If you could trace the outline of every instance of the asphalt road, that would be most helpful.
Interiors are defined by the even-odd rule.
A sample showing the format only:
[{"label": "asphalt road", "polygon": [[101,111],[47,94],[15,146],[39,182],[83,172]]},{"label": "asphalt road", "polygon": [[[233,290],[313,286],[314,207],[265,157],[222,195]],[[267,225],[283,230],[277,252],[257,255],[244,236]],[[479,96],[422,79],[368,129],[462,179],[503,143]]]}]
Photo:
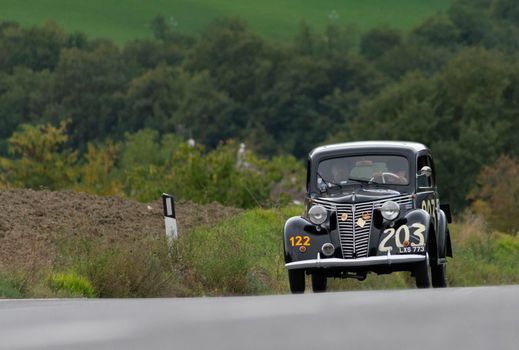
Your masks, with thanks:
[{"label": "asphalt road", "polygon": [[0,349],[249,349],[439,349],[519,349],[519,286],[498,287],[389,291],[381,291],[251,297],[170,299],[88,300],[0,300]]}]

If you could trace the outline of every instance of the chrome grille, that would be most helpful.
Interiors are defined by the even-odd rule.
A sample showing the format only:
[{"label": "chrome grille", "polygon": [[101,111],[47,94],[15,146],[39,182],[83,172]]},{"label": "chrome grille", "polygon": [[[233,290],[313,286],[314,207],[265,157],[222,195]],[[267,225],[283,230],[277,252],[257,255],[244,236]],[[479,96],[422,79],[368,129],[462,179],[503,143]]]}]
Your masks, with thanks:
[{"label": "chrome grille", "polygon": [[[407,210],[413,208],[413,196],[401,196],[403,197],[388,198],[381,200],[356,204],[341,204],[319,199],[313,199],[314,203],[323,205],[327,209],[336,213],[338,228],[343,258],[359,258],[368,256],[370,233],[372,224],[373,210],[381,207],[383,203],[389,200],[394,201]],[[339,220],[344,213],[348,217],[346,221]]]}]

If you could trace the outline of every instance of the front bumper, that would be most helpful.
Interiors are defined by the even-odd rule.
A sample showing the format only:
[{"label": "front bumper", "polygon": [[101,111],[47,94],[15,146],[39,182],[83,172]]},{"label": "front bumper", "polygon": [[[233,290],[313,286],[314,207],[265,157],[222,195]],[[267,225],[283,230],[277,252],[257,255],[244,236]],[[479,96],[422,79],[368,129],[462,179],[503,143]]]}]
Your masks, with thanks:
[{"label": "front bumper", "polygon": [[395,255],[375,256],[363,258],[351,259],[329,258],[321,259],[319,252],[316,259],[312,259],[293,262],[285,264],[287,269],[325,268],[348,267],[380,266],[388,266],[392,264],[399,264],[416,263],[428,260],[428,255],[407,254],[405,255]]}]

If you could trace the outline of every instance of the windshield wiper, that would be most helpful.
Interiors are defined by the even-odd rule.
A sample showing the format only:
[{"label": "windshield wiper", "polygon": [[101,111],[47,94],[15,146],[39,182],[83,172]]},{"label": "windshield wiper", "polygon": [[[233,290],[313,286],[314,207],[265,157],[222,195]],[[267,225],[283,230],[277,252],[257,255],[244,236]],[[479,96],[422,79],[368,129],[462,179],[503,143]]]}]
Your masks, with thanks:
[{"label": "windshield wiper", "polygon": [[370,184],[373,182],[370,180],[359,178],[355,178],[351,177],[347,180],[352,181],[353,181],[365,184]]},{"label": "windshield wiper", "polygon": [[[321,179],[325,185],[326,187],[326,192],[330,189],[335,186],[342,190],[343,186],[344,185],[325,179],[318,171],[317,174]],[[321,192],[323,192],[322,190]]]},{"label": "windshield wiper", "polygon": [[365,185],[378,184],[380,184],[377,182],[373,182],[375,181],[365,179],[357,178],[351,178],[351,177],[347,180],[350,181],[354,181]]}]

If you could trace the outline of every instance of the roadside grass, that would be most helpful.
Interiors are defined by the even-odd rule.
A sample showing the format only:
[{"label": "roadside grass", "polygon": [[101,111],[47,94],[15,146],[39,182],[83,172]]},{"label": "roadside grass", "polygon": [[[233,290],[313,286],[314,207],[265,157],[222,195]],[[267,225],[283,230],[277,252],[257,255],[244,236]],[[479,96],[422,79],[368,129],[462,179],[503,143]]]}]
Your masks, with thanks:
[{"label": "roadside grass", "polygon": [[284,266],[282,242],[282,228],[287,217],[300,214],[302,210],[298,206],[278,209],[253,209],[210,228],[199,228],[180,238],[177,252],[186,273],[186,281],[191,290],[197,295],[244,295],[282,293],[287,291],[288,285]]},{"label": "roadside grass", "polygon": [[[104,237],[86,237],[79,234],[64,236],[56,240],[57,254],[54,265],[49,268],[29,271],[5,270],[0,275],[0,298],[43,297],[166,297],[277,294],[288,293],[287,273],[283,262],[282,232],[283,224],[288,217],[301,214],[301,207],[252,209],[212,226],[202,226],[181,234],[180,238],[170,246],[161,232],[153,235],[122,240]],[[519,284],[519,237],[490,231],[481,218],[467,215],[458,223],[451,225],[454,259],[448,259],[448,277],[450,286],[464,286],[514,284]],[[409,273],[394,273],[389,275],[369,275],[365,281],[348,280],[329,280],[331,291],[349,290],[414,288],[414,280]],[[309,278],[306,289],[310,289]]]},{"label": "roadside grass", "polygon": [[77,236],[63,238],[57,242],[58,248],[58,255],[54,267],[54,271],[68,271],[89,281],[93,289],[93,296],[102,297],[152,297],[189,295],[179,283],[179,279],[177,270],[172,262],[165,237],[152,236],[136,238],[124,241],[117,241],[103,237],[89,238]]},{"label": "roadside grass", "polygon": [[110,38],[121,44],[129,40],[151,36],[150,22],[157,14],[166,17],[179,32],[200,33],[213,19],[224,16],[239,16],[248,21],[253,29],[263,35],[273,39],[290,40],[298,29],[300,21],[304,20],[320,32],[328,23],[333,22],[343,25],[352,24],[364,31],[378,25],[388,25],[407,30],[434,13],[448,8],[452,0],[421,1],[411,0],[400,0],[396,1],[376,0],[357,1],[353,0],[326,0],[322,1],[304,0],[288,0],[284,1],[268,0],[257,2],[245,2],[237,0],[179,0],[175,1],[153,0],[144,1],[128,0],[121,6],[121,1],[111,0],[92,0],[88,1],[72,0],[0,0],[0,20],[15,20],[25,25],[40,24],[48,20],[54,20],[68,31],[82,31],[93,37],[101,37]]},{"label": "roadside grass", "polygon": [[519,284],[519,236],[514,236],[497,232],[490,231],[486,226],[481,224],[481,219],[470,215],[463,223],[451,225],[451,230],[454,248],[455,259],[449,261],[448,281],[450,286],[502,285],[500,284]]},{"label": "roadside grass", "polygon": [[20,287],[12,278],[11,276],[4,276],[0,277],[0,298],[23,298],[24,296]]}]

